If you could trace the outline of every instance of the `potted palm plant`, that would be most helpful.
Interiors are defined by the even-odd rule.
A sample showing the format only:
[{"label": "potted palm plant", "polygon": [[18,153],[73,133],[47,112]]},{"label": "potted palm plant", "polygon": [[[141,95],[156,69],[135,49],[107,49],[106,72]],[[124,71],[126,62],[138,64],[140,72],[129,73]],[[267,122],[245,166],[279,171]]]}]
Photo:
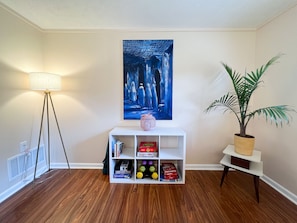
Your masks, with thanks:
[{"label": "potted palm plant", "polygon": [[261,78],[268,68],[273,64],[279,59],[281,55],[277,55],[271,59],[254,72],[246,73],[243,75],[238,72],[234,70],[226,64],[222,63],[223,66],[230,78],[233,84],[234,92],[229,92],[224,95],[218,99],[214,101],[206,108],[206,112],[220,108],[224,111],[223,112],[229,111],[235,115],[240,127],[240,132],[234,135],[234,142],[235,152],[244,155],[252,155],[253,153],[255,141],[255,137],[246,133],[246,130],[250,120],[256,116],[265,116],[266,120],[270,120],[277,126],[282,126],[284,122],[288,124],[291,118],[289,113],[295,110],[286,105],[271,106],[257,109],[253,111],[249,110],[250,101],[254,92],[259,86],[261,82]]}]

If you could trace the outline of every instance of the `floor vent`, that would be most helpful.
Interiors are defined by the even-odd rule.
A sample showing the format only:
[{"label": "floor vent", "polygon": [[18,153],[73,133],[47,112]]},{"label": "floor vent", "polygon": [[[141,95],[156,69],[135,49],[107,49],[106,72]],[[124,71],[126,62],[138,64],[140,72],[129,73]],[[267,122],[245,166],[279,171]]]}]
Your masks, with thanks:
[{"label": "floor vent", "polygon": [[[30,172],[35,166],[37,150],[37,148],[34,149],[32,149],[27,152],[16,155],[12,157],[8,158],[7,162],[8,166],[8,171],[9,181],[13,180],[18,177],[22,176],[23,179],[25,179],[29,170]],[[43,145],[41,145],[39,149],[38,164],[45,163],[45,150]]]}]

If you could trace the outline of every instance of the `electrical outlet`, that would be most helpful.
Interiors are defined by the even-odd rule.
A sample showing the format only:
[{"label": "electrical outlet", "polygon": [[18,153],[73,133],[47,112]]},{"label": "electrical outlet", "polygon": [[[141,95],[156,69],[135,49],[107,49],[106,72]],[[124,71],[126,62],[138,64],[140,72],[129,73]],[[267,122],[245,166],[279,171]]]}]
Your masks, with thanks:
[{"label": "electrical outlet", "polygon": [[27,149],[27,141],[22,141],[24,142],[20,142],[19,147],[21,153],[26,151]]}]

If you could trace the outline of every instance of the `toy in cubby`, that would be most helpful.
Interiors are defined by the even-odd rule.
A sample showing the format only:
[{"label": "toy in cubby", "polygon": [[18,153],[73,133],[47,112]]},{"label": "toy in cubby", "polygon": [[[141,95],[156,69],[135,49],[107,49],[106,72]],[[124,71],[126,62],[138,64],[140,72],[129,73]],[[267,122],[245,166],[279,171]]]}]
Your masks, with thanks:
[{"label": "toy in cubby", "polygon": [[158,178],[157,168],[155,167],[154,162],[153,160],[142,160],[138,168],[138,171],[136,175],[137,179],[150,178],[157,180]]}]

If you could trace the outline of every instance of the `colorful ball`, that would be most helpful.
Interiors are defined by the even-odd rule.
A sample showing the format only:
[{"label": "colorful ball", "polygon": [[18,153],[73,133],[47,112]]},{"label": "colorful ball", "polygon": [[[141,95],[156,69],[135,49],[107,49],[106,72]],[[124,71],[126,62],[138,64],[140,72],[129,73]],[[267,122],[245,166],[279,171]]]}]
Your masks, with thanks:
[{"label": "colorful ball", "polygon": [[150,166],[149,169],[150,172],[155,172],[156,169],[155,166]]},{"label": "colorful ball", "polygon": [[139,167],[139,171],[144,172],[145,172],[146,169],[145,166],[144,167],[143,165]]},{"label": "colorful ball", "polygon": [[142,179],[143,177],[143,173],[141,172],[137,172],[136,176],[138,179]]},{"label": "colorful ball", "polygon": [[148,160],[148,165],[153,165],[153,161],[151,159],[149,162]]},{"label": "colorful ball", "polygon": [[157,172],[153,172],[151,176],[153,180],[154,179],[157,180],[158,178],[158,173]]}]

